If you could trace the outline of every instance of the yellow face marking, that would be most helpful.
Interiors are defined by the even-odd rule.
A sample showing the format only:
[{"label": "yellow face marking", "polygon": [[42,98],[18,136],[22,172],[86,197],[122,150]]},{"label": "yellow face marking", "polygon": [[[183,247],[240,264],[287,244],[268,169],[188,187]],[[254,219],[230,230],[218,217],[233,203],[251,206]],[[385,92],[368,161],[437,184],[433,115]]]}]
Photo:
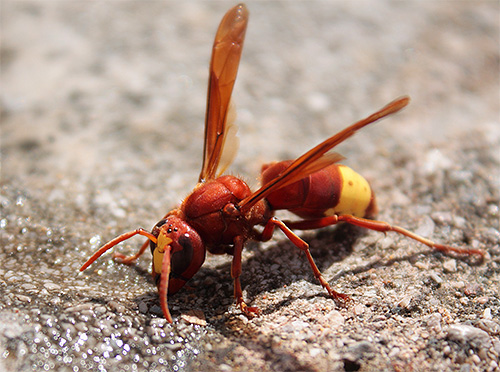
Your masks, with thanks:
[{"label": "yellow face marking", "polygon": [[160,233],[159,237],[158,235],[157,246],[153,253],[153,267],[156,274],[161,274],[162,263],[165,251],[165,247],[171,244],[173,240],[170,238],[161,233]]},{"label": "yellow face marking", "polygon": [[341,192],[338,204],[334,207],[329,209],[325,212],[325,215],[330,216],[334,214],[350,214],[359,217],[364,217],[371,200],[372,192],[369,183],[360,175],[348,167],[339,165],[338,167],[342,180],[342,185]]}]

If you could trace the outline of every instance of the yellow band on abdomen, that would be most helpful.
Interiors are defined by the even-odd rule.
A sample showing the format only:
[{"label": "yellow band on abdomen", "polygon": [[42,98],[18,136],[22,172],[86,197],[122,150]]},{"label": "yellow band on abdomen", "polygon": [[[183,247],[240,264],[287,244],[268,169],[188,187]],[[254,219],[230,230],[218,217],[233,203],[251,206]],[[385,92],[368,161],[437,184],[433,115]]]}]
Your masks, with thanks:
[{"label": "yellow band on abdomen", "polygon": [[371,201],[372,193],[369,183],[360,175],[347,166],[339,165],[338,169],[340,173],[342,181],[339,201],[336,206],[325,211],[325,215],[330,216],[335,214],[339,215],[344,214],[350,214],[359,217],[364,217]]}]

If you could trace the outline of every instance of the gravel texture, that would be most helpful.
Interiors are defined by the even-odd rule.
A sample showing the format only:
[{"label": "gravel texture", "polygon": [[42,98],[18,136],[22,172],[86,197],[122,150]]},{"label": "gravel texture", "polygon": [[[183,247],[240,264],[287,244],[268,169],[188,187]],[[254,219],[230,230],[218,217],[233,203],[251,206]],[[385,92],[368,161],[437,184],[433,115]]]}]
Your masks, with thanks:
[{"label": "gravel texture", "polygon": [[[168,300],[175,324],[164,322],[150,274],[149,252],[134,267],[117,264],[106,254],[82,274],[77,270],[100,244],[127,230],[150,227],[194,187],[200,167],[208,60],[217,24],[232,2],[1,1],[1,5],[1,122],[0,371],[58,370],[63,371],[374,371],[498,371],[500,350],[500,102],[499,61],[500,9],[498,1],[383,2],[341,1],[248,2],[250,23],[235,93],[241,147],[231,170],[257,187],[260,166],[265,162],[295,157],[330,135],[405,93],[412,97],[411,105],[401,113],[363,131],[339,147],[348,164],[369,179],[378,196],[379,219],[397,224],[439,242],[487,250],[485,260],[442,255],[395,234],[385,235],[347,226],[303,233],[319,266],[334,289],[351,295],[354,301],[348,308],[337,308],[314,279],[304,256],[279,233],[267,244],[249,244],[244,254],[242,282],[246,299],[263,310],[260,318],[248,319],[233,305],[229,257],[212,255],[186,288]],[[133,253],[141,238],[119,246],[120,252]]]}]

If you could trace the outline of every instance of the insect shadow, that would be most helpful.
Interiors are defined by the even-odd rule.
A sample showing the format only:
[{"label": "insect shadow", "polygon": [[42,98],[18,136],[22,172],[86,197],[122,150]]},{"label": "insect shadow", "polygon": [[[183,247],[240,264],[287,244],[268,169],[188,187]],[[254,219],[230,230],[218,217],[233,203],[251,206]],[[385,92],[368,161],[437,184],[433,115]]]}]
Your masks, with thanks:
[{"label": "insect shadow", "polygon": [[[272,243],[264,248],[261,243],[254,242],[247,245],[247,249],[254,254],[243,262],[242,283],[247,299],[251,303],[264,292],[273,292],[302,280],[318,285],[303,253],[288,240],[283,239]],[[213,255],[211,259],[225,261],[219,264],[204,265],[187,284],[186,288],[168,298],[178,314],[193,308],[199,308],[210,317],[226,313],[234,301],[231,295],[233,288],[230,259],[226,256]],[[320,271],[324,272],[336,262],[340,262],[353,253],[353,248],[359,238],[369,233],[366,229],[348,224],[342,224],[334,227],[328,227],[315,232],[305,232],[301,235],[310,243],[310,250]],[[346,276],[355,275],[380,267],[389,267],[398,262],[413,262],[422,257],[431,255],[446,257],[442,253],[423,249],[423,250],[397,257],[388,258],[382,257],[348,270],[341,270],[334,275],[325,275],[330,284]],[[307,299],[320,297],[331,298],[319,288],[317,292],[308,295],[291,293],[289,297],[260,310],[264,314],[268,314],[289,304],[298,298]],[[153,289],[132,300],[138,305],[143,302],[150,304],[148,312],[152,315],[162,316],[161,310],[158,305],[158,292]],[[132,265],[135,274],[145,279],[150,284],[154,286],[150,271],[139,265]],[[470,257],[460,257],[471,265],[480,265],[481,262]]]},{"label": "insect shadow", "polygon": [[[303,280],[315,285],[319,285],[316,280],[304,254],[288,240],[283,240],[265,250],[256,248],[260,251],[246,262],[244,262],[242,278],[250,302],[262,292],[273,292],[281,288],[290,286],[299,281]],[[359,238],[366,234],[366,229],[347,224],[343,224],[335,227],[328,227],[316,232],[307,232],[302,235],[309,243],[311,253],[319,269],[323,273],[336,262],[340,262],[353,253],[353,247]],[[261,308],[262,313],[269,313],[286,305],[292,301],[303,296],[290,293],[288,298],[267,308]],[[321,297],[332,298],[319,287],[315,293],[307,296],[308,298]],[[331,275],[324,273],[325,279],[332,283]],[[258,272],[258,281],[253,277],[252,272]],[[340,277],[336,276],[335,280]]]},{"label": "insect shadow", "polygon": [[[298,248],[286,239],[269,244],[265,249],[260,243],[251,243],[247,245],[247,249],[253,252],[253,256],[243,261],[242,283],[248,300],[251,302],[263,292],[272,292],[301,280],[305,280],[313,284],[317,283],[305,256]],[[199,307],[210,316],[225,313],[234,302],[231,296],[233,289],[233,282],[231,276],[231,263],[227,256],[211,256],[214,261],[220,260],[225,262],[219,264],[203,266],[187,285],[185,289],[169,297],[169,302],[182,312],[198,307],[193,302],[200,303]],[[306,232],[302,235],[310,242],[310,250],[315,259],[319,269],[323,271],[336,262],[340,262],[353,252],[353,247],[358,238],[366,234],[366,229],[346,224],[333,227],[328,227],[318,232]],[[140,303],[147,302],[151,315],[161,315],[161,311],[157,305],[158,301],[158,294],[156,290],[151,290],[133,299],[138,307]],[[135,275],[142,277],[150,284],[154,285],[150,271],[142,266],[135,264],[129,267],[135,271]],[[310,297],[322,296],[329,297],[318,288],[318,292]],[[297,297],[292,295],[282,306]],[[261,309],[263,313],[269,313],[273,309]]]},{"label": "insect shadow", "polygon": [[[273,243],[264,248],[259,243],[249,244],[246,248],[254,253],[251,257],[243,261],[242,282],[247,298],[250,303],[263,292],[273,292],[281,288],[289,286],[298,281],[303,280],[316,285],[317,283],[305,256],[294,244],[284,239]],[[189,304],[190,301],[201,302],[200,307],[209,315],[225,313],[234,301],[231,297],[233,282],[230,274],[231,270],[231,263],[226,257],[225,262],[212,267],[204,265],[188,284],[189,287],[168,298],[173,305],[188,309],[193,308],[193,304]],[[307,232],[302,235],[310,242],[310,249],[320,270],[324,271],[334,263],[342,261],[353,252],[353,247],[358,238],[366,233],[365,229],[347,224],[326,228],[319,232]],[[318,287],[318,292],[310,297],[320,296],[329,297]],[[272,312],[276,305],[272,307],[259,309],[264,313]],[[288,302],[298,297],[291,295]],[[286,302],[281,305],[286,306]]]}]

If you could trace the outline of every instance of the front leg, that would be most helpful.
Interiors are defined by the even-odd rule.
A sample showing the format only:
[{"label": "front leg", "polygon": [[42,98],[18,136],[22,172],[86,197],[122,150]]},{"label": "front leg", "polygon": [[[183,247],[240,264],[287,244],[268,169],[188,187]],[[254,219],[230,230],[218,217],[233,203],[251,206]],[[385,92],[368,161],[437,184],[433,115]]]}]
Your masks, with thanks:
[{"label": "front leg", "polygon": [[237,236],[234,240],[234,253],[231,268],[231,275],[234,281],[234,295],[235,299],[241,310],[246,316],[251,317],[256,316],[260,314],[260,310],[256,307],[249,307],[243,299],[243,297],[240,280],[240,276],[242,271],[241,267],[242,257],[242,252],[244,245],[245,239],[241,236]]}]

